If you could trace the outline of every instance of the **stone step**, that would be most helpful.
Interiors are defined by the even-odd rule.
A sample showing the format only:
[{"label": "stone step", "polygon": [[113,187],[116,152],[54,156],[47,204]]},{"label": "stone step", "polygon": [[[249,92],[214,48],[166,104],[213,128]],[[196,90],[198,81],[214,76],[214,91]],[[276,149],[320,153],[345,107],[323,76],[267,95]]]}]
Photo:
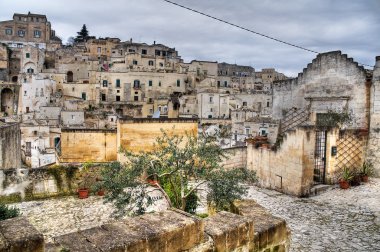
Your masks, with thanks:
[{"label": "stone step", "polygon": [[310,190],[309,196],[311,197],[314,196],[321,194],[326,191],[332,189],[334,186],[333,185],[319,184],[318,185],[314,185]]}]

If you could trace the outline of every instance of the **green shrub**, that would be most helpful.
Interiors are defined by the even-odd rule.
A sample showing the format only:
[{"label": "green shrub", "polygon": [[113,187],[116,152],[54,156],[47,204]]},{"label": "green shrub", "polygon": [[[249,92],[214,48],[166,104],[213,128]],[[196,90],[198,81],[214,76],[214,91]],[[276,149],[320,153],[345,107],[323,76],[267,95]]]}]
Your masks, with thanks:
[{"label": "green shrub", "polygon": [[19,209],[11,207],[9,207],[2,203],[0,203],[0,221],[16,217],[20,215],[20,213]]}]

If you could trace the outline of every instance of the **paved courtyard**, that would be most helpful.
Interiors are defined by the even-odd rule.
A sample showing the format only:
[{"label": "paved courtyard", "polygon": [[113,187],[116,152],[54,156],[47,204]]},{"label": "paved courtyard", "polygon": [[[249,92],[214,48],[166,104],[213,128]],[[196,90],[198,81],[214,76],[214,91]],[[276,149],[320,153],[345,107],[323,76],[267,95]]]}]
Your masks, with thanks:
[{"label": "paved courtyard", "polygon": [[[289,196],[277,192],[251,186],[247,197],[255,200],[269,210],[272,214],[285,218],[292,232],[291,251],[380,251],[380,179],[373,179],[370,183],[346,190],[342,190],[338,188],[333,188],[316,197],[302,199]],[[110,204],[104,204],[101,197],[94,196],[84,200],[80,200],[74,197],[41,201],[27,202],[16,204],[36,228],[44,234],[48,242],[55,236],[96,226],[113,219],[111,215],[113,208]]]}]

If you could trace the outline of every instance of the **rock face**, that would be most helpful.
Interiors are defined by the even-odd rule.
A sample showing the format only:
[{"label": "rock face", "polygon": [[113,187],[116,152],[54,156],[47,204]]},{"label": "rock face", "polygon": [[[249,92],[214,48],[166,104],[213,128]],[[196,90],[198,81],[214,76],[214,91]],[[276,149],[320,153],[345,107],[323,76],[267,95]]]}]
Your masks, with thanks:
[{"label": "rock face", "polygon": [[9,219],[0,222],[0,251],[3,252],[8,252],[6,251],[15,252],[21,251],[24,252],[44,252],[44,240],[43,235],[36,230],[28,221],[28,220],[22,217],[18,217],[16,218]]}]

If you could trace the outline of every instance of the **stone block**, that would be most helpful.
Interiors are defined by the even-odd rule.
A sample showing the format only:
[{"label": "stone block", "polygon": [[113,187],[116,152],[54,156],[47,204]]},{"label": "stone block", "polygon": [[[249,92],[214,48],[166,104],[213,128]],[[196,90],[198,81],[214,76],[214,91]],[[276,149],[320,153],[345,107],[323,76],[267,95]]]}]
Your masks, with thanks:
[{"label": "stone block", "polygon": [[66,249],[70,251],[79,251],[83,252],[100,251],[100,250],[96,248],[94,244],[90,243],[84,236],[82,236],[80,232],[75,232],[73,233],[72,233],[60,236],[54,238],[55,243]]},{"label": "stone block", "polygon": [[264,208],[258,204],[253,200],[242,200],[240,201],[236,201],[233,203],[232,210],[233,212],[252,219],[254,228],[254,239],[251,247],[254,251],[258,250],[262,251],[268,248],[272,248],[277,247],[281,251],[283,247],[286,251],[289,246],[290,240],[290,232],[287,227],[285,220],[278,217],[276,217],[271,214]]},{"label": "stone block", "polygon": [[7,251],[39,252],[44,252],[44,240],[43,235],[32,226],[26,218],[22,217],[15,217],[17,218],[8,219],[0,222],[0,251]]},{"label": "stone block", "polygon": [[203,225],[203,221],[200,219],[177,210],[169,210],[167,211],[159,212],[126,219],[121,221],[102,225],[101,227],[97,227],[61,236],[55,238],[55,243],[72,251],[99,251],[110,252],[133,251],[169,252],[174,251],[188,250],[203,242],[204,230]]},{"label": "stone block", "polygon": [[205,232],[210,235],[214,242],[215,250],[218,251],[231,251],[235,249],[244,247],[248,248],[251,241],[253,241],[254,234],[253,225],[253,220],[244,216],[237,215],[229,212],[220,212],[215,215],[211,217],[205,219]]}]

